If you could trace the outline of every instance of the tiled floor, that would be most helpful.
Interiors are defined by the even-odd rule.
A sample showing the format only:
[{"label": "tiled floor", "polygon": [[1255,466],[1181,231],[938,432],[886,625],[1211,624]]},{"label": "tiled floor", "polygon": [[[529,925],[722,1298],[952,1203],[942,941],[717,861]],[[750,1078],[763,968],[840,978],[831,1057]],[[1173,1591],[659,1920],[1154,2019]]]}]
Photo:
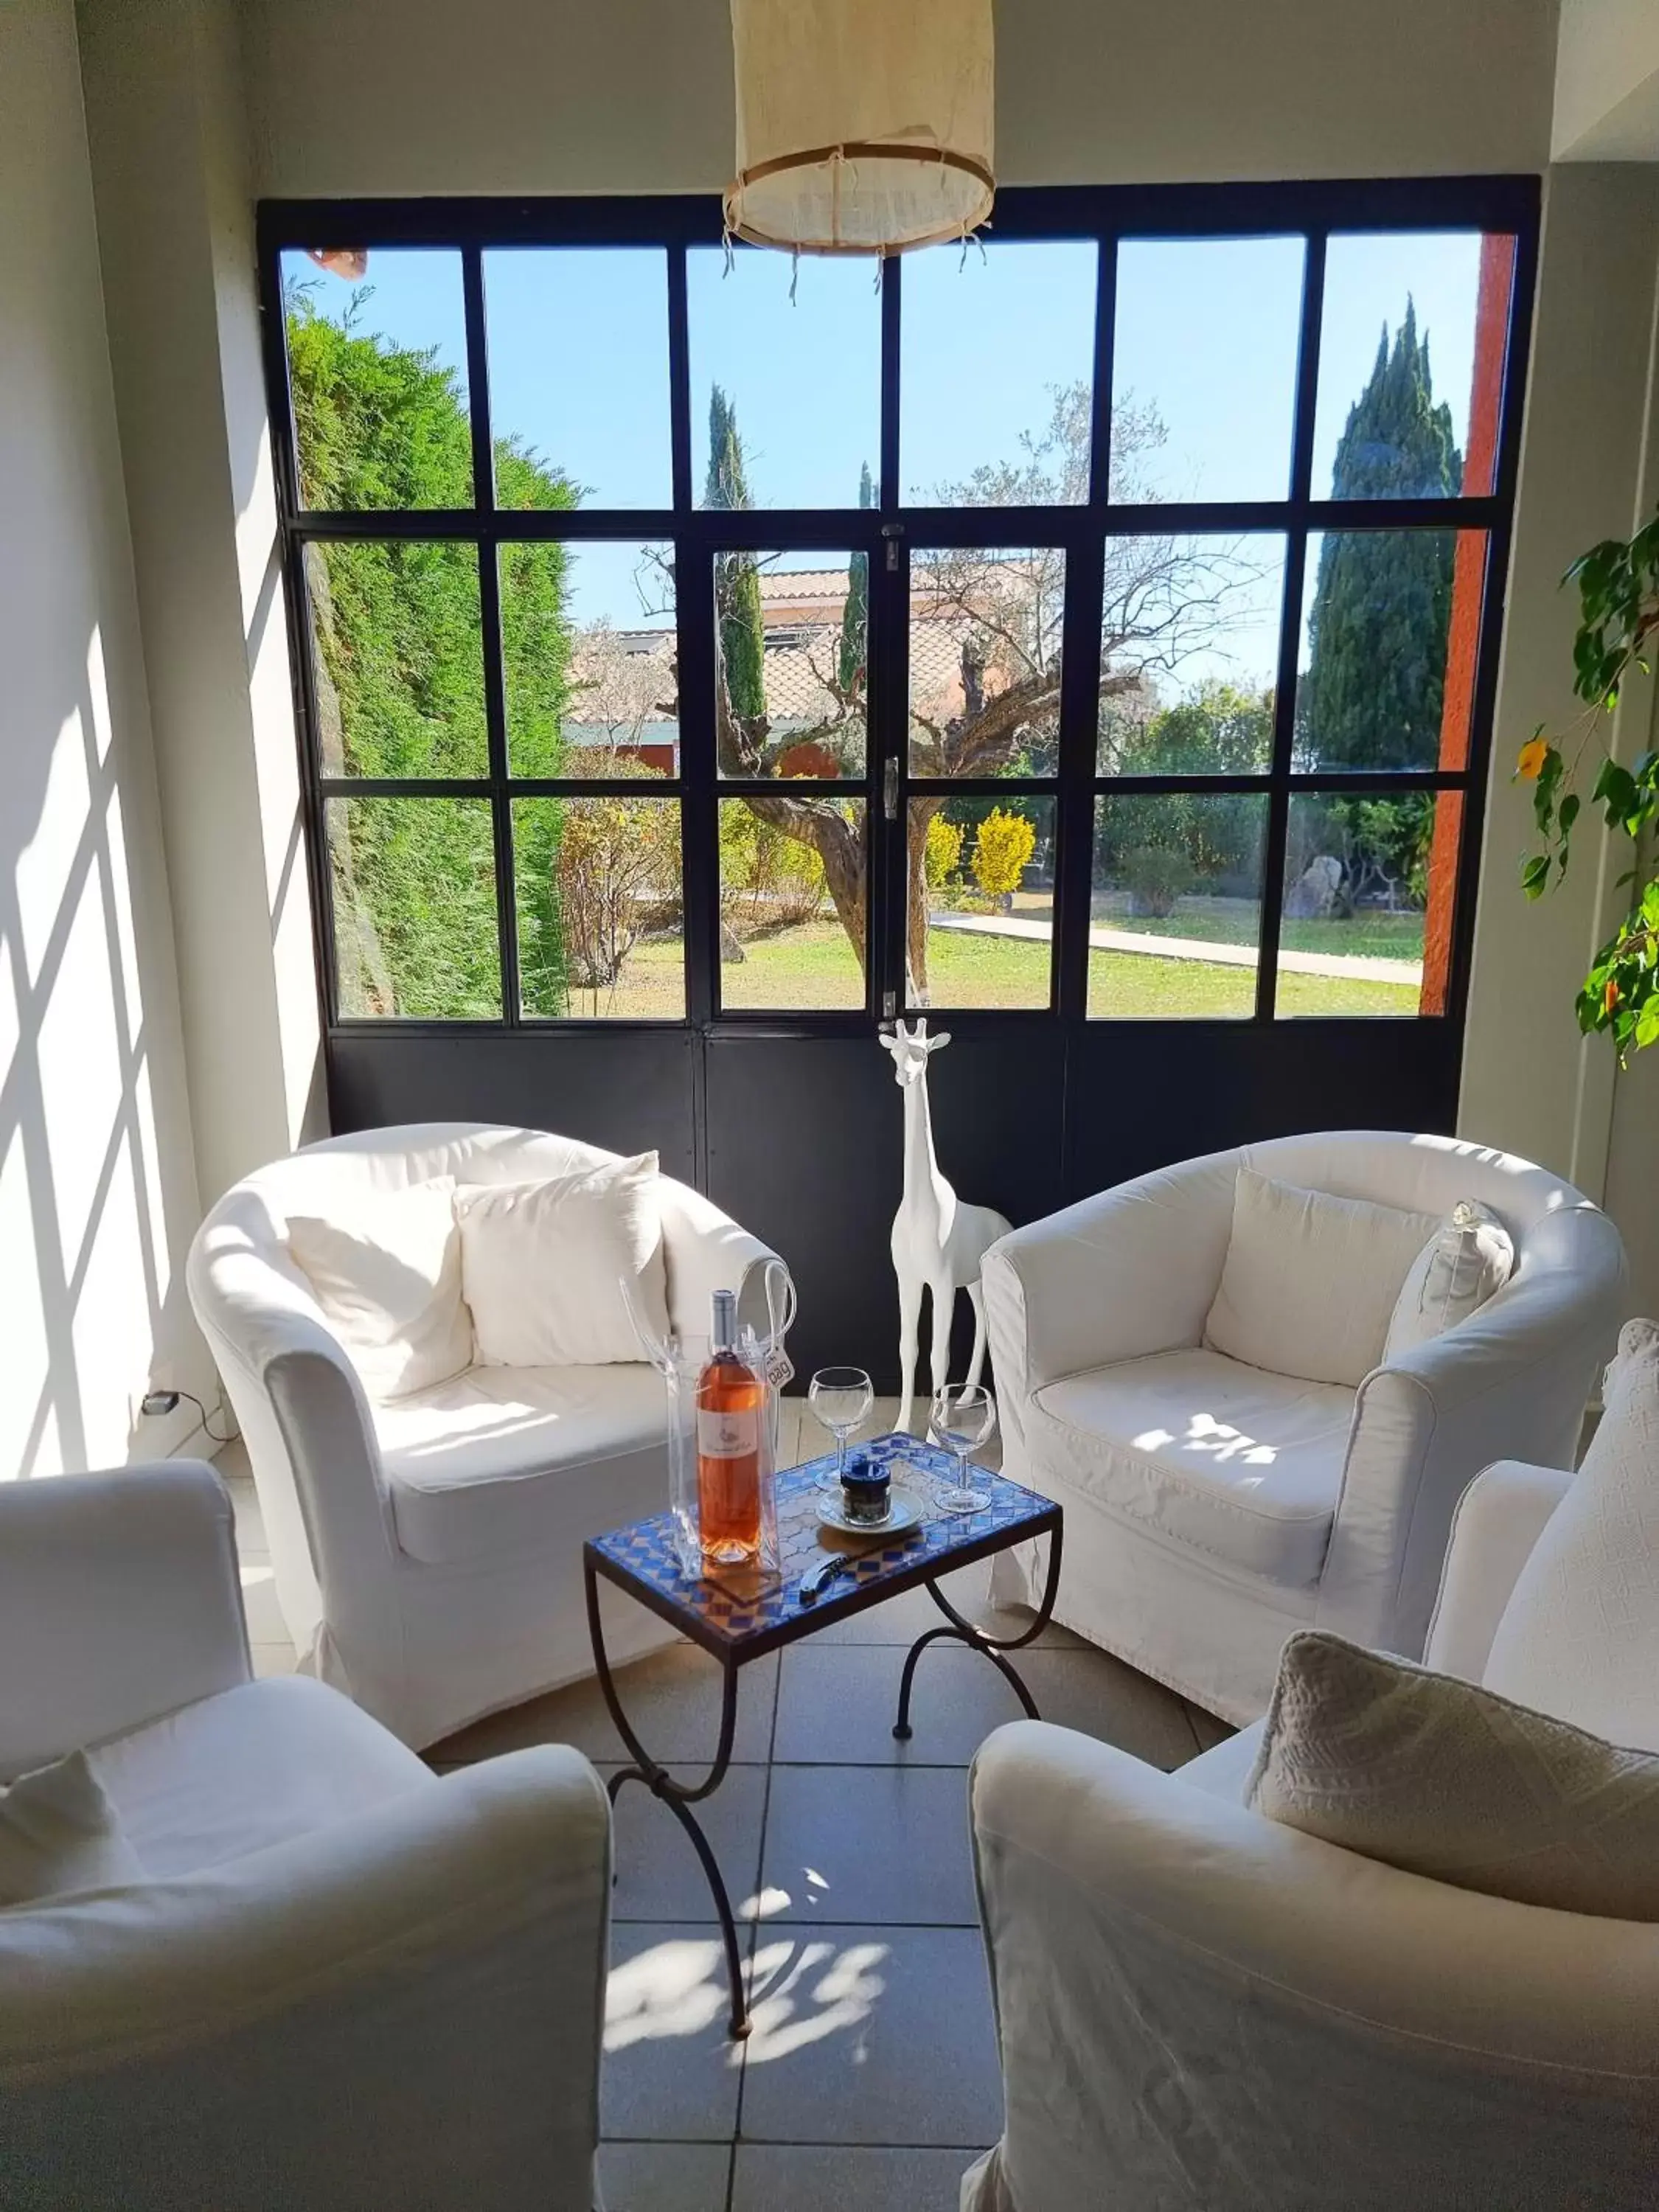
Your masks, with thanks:
[{"label": "tiled floor", "polygon": [[[966,1811],[967,1765],[983,1735],[1018,1712],[1010,1688],[982,1659],[950,1645],[931,1650],[918,1670],[912,1741],[896,1744],[890,1732],[904,1648],[937,1615],[922,1592],[892,1601],[744,1671],[734,1767],[703,1811],[705,1826],[745,1920],[755,2028],[744,2046],[728,2042],[719,1928],[690,1846],[672,1816],[635,1786],[617,1806],[614,1922],[603,2102],[603,2176],[609,2212],[955,2212],[962,2172],[1000,2130],[1000,2088],[989,1996],[976,1922]],[[1161,1687],[1061,1630],[1053,1630],[1018,1662],[1044,1715],[1173,1767],[1225,1731]],[[713,1753],[719,1679],[712,1662],[686,1645],[641,1661],[618,1677],[627,1708],[647,1747],[692,1771]],[[434,1762],[457,1762],[530,1741],[568,1741],[612,1771],[623,1751],[591,1682],[498,1716],[441,1746]],[[246,1464],[226,1454],[219,1464],[233,1480],[252,1638],[261,1673],[290,1668]],[[786,1401],[781,1443],[793,1457],[813,1455],[824,1441],[799,1401]],[[984,1568],[957,1577],[957,1603],[984,1610]],[[878,1408],[872,1432],[891,1424],[891,1407]]]}]

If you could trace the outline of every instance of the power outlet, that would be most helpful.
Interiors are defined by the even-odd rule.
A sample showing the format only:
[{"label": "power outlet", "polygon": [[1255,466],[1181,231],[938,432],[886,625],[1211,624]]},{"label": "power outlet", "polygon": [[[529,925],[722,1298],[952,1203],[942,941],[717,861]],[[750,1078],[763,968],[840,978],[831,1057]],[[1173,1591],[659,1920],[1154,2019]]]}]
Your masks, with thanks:
[{"label": "power outlet", "polygon": [[146,1418],[165,1417],[175,1412],[180,1401],[180,1393],[172,1389],[155,1389],[144,1395],[139,1402],[139,1413]]}]

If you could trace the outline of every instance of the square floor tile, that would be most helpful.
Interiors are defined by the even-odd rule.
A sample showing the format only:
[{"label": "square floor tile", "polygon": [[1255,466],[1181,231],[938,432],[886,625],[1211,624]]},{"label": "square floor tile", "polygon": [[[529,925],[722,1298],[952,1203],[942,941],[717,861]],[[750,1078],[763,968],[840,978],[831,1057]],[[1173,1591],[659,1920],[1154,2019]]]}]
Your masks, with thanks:
[{"label": "square floor tile", "polygon": [[902,1743],[892,1737],[905,1650],[901,1646],[822,1645],[816,1641],[786,1650],[781,1672],[775,1758],[783,1763],[965,1765],[991,1729],[1021,1713],[1015,1693],[988,1661],[958,1646],[935,1646],[921,1656],[912,1695],[913,1738]]},{"label": "square floor tile", "polygon": [[[945,1617],[925,1586],[905,1592],[822,1630],[814,1640],[823,1644],[908,1644],[927,1630],[944,1625]],[[940,1588],[946,1600],[965,1618],[994,1637],[1010,1640],[1024,1633],[1031,1625],[1034,1615],[1025,1609],[1000,1609],[992,1603],[989,1593],[990,1561],[979,1561],[941,1578]],[[1052,1623],[1043,1630],[1030,1648],[1084,1648],[1084,1639]]]},{"label": "square floor tile", "polygon": [[765,1924],[852,1922],[977,1925],[978,1913],[972,1867],[966,1775],[957,1767],[779,1765],[774,1766],[761,1881]]},{"label": "square floor tile", "polygon": [[[614,1679],[620,1702],[637,1736],[651,1756],[665,1765],[708,1763],[716,1749],[721,1704],[721,1670],[715,1660],[688,1644],[678,1644],[617,1669]],[[621,1762],[629,1755],[607,1712],[597,1680],[589,1678],[483,1720],[430,1747],[428,1756],[440,1764],[465,1763],[529,1744],[550,1741],[571,1744],[595,1760]],[[734,1759],[763,1764],[769,1753],[777,1674],[775,1655],[752,1662],[740,1672]]]},{"label": "square floor tile", "polygon": [[[614,1808],[613,1848],[617,1881],[612,1898],[612,1918],[715,1922],[718,1916],[694,1844],[676,1815],[636,1781],[623,1788]],[[735,1911],[743,1917],[757,1890],[768,1780],[765,1765],[733,1765],[713,1795],[690,1808],[714,1853]],[[690,1766],[678,1772],[677,1778],[694,1783],[702,1778],[701,1770]],[[620,1768],[603,1764],[599,1770],[606,1780]]]},{"label": "square floor tile", "polygon": [[289,1635],[277,1600],[273,1571],[267,1563],[241,1555],[240,1564],[242,1602],[250,1644],[288,1644]]},{"label": "square floor tile", "polygon": [[695,1923],[618,1922],[612,1928],[601,2080],[601,2133],[608,2138],[698,2142],[726,2142],[735,2132],[744,2045],[729,2039],[730,1999],[724,1950],[717,1929]]},{"label": "square floor tile", "polygon": [[988,1982],[978,1933],[970,1929],[863,1926],[803,1929],[764,1927],[757,1932],[753,1967],[752,2032],[746,2048],[742,2128],[744,2142],[970,2145],[994,2140],[1001,2127],[1001,2092]]},{"label": "square floor tile", "polygon": [[1233,1725],[1188,1700],[1186,1705],[1189,1723],[1193,1729],[1199,1750],[1206,1751],[1231,1738],[1237,1731]]},{"label": "square floor tile", "polygon": [[[986,1657],[949,1643],[931,1647],[919,1662],[913,1687],[910,1740],[902,1743],[892,1737],[903,1657],[897,1646],[823,1646],[815,1642],[783,1653],[774,1755],[787,1763],[965,1765],[992,1729],[1024,1714],[1012,1687]],[[1081,1647],[1033,1650],[1018,1654],[1012,1662],[1046,1719],[1096,1735],[1160,1766],[1174,1767],[1194,1755],[1195,1741],[1182,1699],[1107,1654]]]},{"label": "square floor tile", "polygon": [[600,2147],[599,2172],[605,2212],[726,2212],[732,2151],[727,2144],[653,2142],[608,2142]]},{"label": "square floor tile", "polygon": [[979,2153],[963,2149],[880,2148],[848,2146],[777,2146],[743,2143],[737,2149],[731,2212],[957,2212],[962,2178]]}]

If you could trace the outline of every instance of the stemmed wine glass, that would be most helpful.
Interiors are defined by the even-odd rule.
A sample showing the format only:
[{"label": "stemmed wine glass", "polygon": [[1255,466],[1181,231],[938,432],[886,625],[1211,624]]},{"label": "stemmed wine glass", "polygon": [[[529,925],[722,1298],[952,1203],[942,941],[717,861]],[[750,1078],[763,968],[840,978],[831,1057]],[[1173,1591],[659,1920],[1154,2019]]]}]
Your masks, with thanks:
[{"label": "stemmed wine glass", "polygon": [[819,1486],[828,1492],[838,1491],[845,1467],[847,1443],[849,1435],[864,1423],[872,1408],[874,1395],[871,1376],[864,1370],[850,1367],[831,1367],[817,1371],[811,1379],[808,1393],[809,1406],[816,1419],[836,1437],[837,1450],[835,1471],[819,1476]]},{"label": "stemmed wine glass", "polygon": [[955,1485],[939,1481],[935,1491],[936,1502],[945,1512],[969,1515],[983,1510],[991,1503],[991,1492],[979,1468],[969,1469],[969,1455],[987,1443],[996,1426],[996,1407],[990,1390],[981,1386],[949,1386],[936,1392],[930,1405],[929,1433],[935,1444],[955,1454],[957,1462]]}]

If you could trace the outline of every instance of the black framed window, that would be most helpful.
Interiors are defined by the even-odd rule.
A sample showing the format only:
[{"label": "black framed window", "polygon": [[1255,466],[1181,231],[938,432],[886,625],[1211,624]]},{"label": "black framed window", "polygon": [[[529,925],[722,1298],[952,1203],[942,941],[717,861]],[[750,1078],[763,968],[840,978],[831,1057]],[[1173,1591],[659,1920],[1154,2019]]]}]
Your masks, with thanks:
[{"label": "black framed window", "polygon": [[324,995],[330,1023],[829,1024],[921,1009],[1079,1023],[1460,1016],[1463,1000],[1535,241],[1535,188],[1526,179],[1002,193],[992,240],[883,263],[803,263],[720,243],[718,206],[701,200],[270,204],[260,210],[262,278]]}]

